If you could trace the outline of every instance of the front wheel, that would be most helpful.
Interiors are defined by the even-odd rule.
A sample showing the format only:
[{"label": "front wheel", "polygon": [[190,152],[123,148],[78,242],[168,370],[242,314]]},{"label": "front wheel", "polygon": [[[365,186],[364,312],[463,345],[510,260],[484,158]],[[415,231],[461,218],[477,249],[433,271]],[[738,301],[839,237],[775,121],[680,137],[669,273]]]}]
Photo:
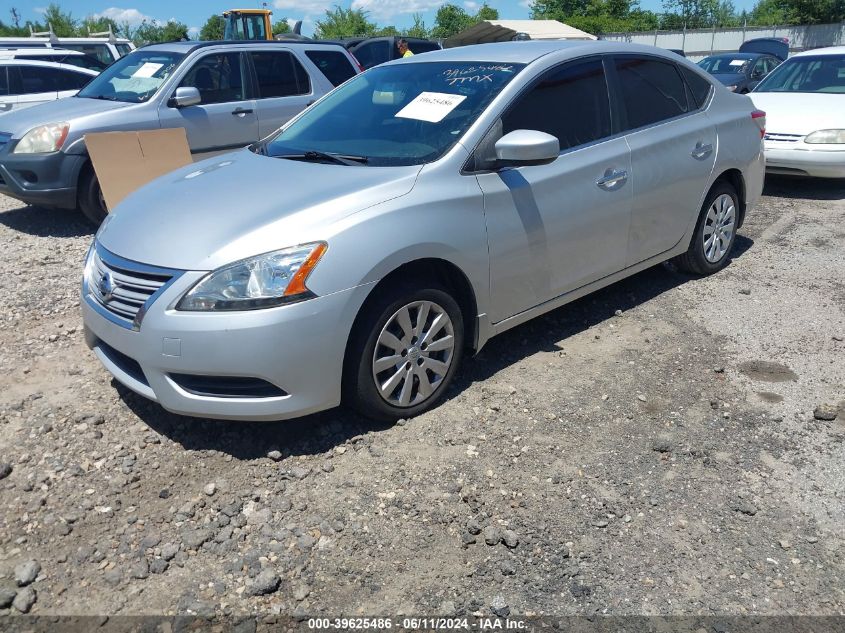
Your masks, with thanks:
[{"label": "front wheel", "polygon": [[387,421],[415,416],[434,407],[442,398],[455,373],[462,355],[464,340],[463,318],[458,304],[445,289],[426,283],[426,287],[413,289],[407,286],[394,286],[379,294],[367,305],[357,321],[347,353],[345,396],[350,405],[367,417]]},{"label": "front wheel", "polygon": [[108,210],[95,172],[93,168],[89,167],[85,172],[80,179],[78,198],[80,208],[83,214],[90,222],[96,226],[101,224],[108,214]]},{"label": "front wheel", "polygon": [[704,275],[715,273],[727,264],[735,241],[738,221],[738,197],[733,186],[727,182],[721,181],[715,184],[706,198],[688,251],[674,259],[678,267],[690,273]]}]

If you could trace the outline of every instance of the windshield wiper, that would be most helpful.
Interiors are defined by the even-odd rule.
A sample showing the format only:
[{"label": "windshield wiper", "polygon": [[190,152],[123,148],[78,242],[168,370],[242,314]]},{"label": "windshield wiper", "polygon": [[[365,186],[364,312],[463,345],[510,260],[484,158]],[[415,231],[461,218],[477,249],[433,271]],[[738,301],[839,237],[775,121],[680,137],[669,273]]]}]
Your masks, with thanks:
[{"label": "windshield wiper", "polygon": [[368,163],[369,159],[365,156],[345,155],[328,153],[314,150],[310,150],[299,154],[282,154],[275,157],[280,158],[297,160],[314,161],[325,160],[339,164],[351,166]]},{"label": "windshield wiper", "polygon": [[105,95],[98,95],[94,96],[86,96],[81,98],[88,98],[102,100],[112,101],[116,102],[120,100],[115,97],[113,97]]}]

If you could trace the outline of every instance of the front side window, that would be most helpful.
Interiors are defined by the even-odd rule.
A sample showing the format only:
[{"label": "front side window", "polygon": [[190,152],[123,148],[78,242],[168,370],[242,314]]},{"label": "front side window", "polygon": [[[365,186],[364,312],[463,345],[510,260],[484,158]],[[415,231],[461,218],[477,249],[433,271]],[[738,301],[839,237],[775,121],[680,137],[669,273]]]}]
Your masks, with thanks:
[{"label": "front side window", "polygon": [[95,58],[106,65],[111,64],[114,60],[114,56],[106,43],[87,43],[67,44],[63,43],[58,46],[64,49],[79,51],[85,54]]},{"label": "front side window", "polygon": [[437,160],[456,143],[496,96],[522,69],[525,65],[466,62],[432,62],[392,66],[380,66],[358,76],[339,87],[256,150],[273,157],[302,156],[309,151],[360,157],[370,166],[417,165]]},{"label": "front side window", "polygon": [[756,88],[754,92],[834,93],[845,93],[845,56],[833,55],[805,56],[792,58],[781,64],[764,79]]},{"label": "front side window", "polygon": [[592,142],[611,135],[611,123],[608,92],[603,65],[599,58],[569,64],[548,73],[506,113],[503,119],[503,135],[518,129],[539,130],[557,137],[563,150]]},{"label": "front side window", "polygon": [[239,101],[245,99],[241,53],[215,53],[203,57],[196,62],[181,81],[178,87],[194,87],[199,90],[202,105]]},{"label": "front side window", "polygon": [[311,92],[310,81],[306,72],[300,63],[289,51],[258,51],[251,54],[258,84],[258,98],[282,97],[307,94]]},{"label": "front side window", "polygon": [[306,55],[332,84],[334,86],[338,86],[355,75],[356,71],[348,57],[340,51],[316,50],[307,50]]},{"label": "front side window", "polygon": [[390,60],[390,45],[388,41],[382,40],[365,43],[355,48],[353,53],[363,67],[368,69],[386,62]]},{"label": "front side window", "polygon": [[615,63],[618,80],[627,121],[626,129],[634,129],[672,118],[686,113],[689,109],[684,82],[673,63],[650,58],[639,57],[616,57]]},{"label": "front side window", "polygon": [[76,95],[80,98],[88,98],[137,103],[149,100],[172,74],[184,58],[183,54],[172,52],[159,52],[140,49],[118,60],[96,77]]},{"label": "front side window", "polygon": [[20,87],[16,94],[32,94],[48,92],[54,92],[59,90],[57,73],[53,69],[37,66],[19,66]]}]

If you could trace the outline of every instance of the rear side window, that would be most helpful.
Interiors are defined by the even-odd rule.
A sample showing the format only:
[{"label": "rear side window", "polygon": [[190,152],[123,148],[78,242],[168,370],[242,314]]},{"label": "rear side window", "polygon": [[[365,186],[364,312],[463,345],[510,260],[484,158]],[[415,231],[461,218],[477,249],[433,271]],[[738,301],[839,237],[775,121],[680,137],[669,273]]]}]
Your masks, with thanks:
[{"label": "rear side window", "polygon": [[389,41],[382,40],[380,41],[373,41],[364,43],[352,49],[352,53],[363,67],[367,69],[386,62],[391,59],[391,53]]},{"label": "rear side window", "polygon": [[539,130],[557,137],[563,150],[595,141],[611,135],[611,123],[608,92],[603,66],[600,58],[569,64],[549,72],[503,116],[503,135],[518,129]]},{"label": "rear side window", "polygon": [[683,66],[678,66],[681,72],[691,93],[691,109],[695,109],[703,107],[710,93],[711,85],[707,80],[692,70]]},{"label": "rear side window", "polygon": [[337,51],[310,50],[306,52],[307,57],[314,63],[327,79],[336,87],[355,75],[355,70],[347,56],[341,52]]},{"label": "rear side window", "polygon": [[256,51],[251,54],[258,84],[258,98],[264,98],[281,97],[307,94],[311,93],[310,80],[306,72],[300,63],[289,51]]},{"label": "rear side window", "polygon": [[210,104],[238,101],[245,99],[243,76],[240,53],[218,53],[208,55],[197,61],[180,83],[180,87],[196,87],[200,93],[202,105]]},{"label": "rear side window", "polygon": [[627,117],[627,129],[634,129],[678,116],[689,111],[684,83],[674,64],[650,58],[620,57],[614,60],[621,90],[621,95]]}]

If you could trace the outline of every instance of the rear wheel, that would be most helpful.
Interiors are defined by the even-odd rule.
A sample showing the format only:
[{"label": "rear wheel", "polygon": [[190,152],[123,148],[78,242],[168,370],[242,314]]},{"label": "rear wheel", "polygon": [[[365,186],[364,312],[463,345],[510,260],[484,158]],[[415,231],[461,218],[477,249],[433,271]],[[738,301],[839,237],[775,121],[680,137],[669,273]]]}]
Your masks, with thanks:
[{"label": "rear wheel", "polygon": [[82,212],[87,219],[96,226],[99,226],[108,214],[108,210],[94,169],[89,166],[82,175],[80,179],[78,195],[79,205]]},{"label": "rear wheel", "polygon": [[430,283],[416,288],[403,285],[386,288],[366,306],[356,323],[347,353],[345,377],[345,400],[362,414],[375,419],[388,421],[415,416],[434,407],[443,397],[461,359],[464,341],[464,330],[462,314],[457,303],[445,289]]},{"label": "rear wheel", "polygon": [[675,259],[676,265],[687,272],[700,275],[711,274],[726,266],[735,241],[739,210],[738,196],[733,186],[725,181],[719,181],[713,187],[704,202],[695,232],[687,252]]}]

